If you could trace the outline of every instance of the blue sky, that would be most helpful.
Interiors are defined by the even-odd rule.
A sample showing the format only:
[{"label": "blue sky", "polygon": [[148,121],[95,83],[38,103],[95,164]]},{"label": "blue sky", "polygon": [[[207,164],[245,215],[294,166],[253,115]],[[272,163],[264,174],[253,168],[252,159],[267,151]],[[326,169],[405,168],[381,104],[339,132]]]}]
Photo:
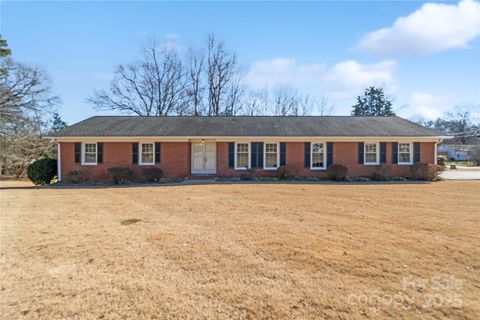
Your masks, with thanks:
[{"label": "blue sky", "polygon": [[281,82],[291,83],[301,90],[318,98],[325,97],[335,104],[335,114],[349,114],[356,95],[361,94],[367,85],[382,85],[394,100],[400,116],[433,118],[457,105],[480,104],[480,4],[471,0],[460,2],[289,2],[96,2],[86,1],[64,2],[35,2],[1,1],[1,33],[8,42],[15,60],[41,66],[51,75],[55,92],[63,99],[58,111],[69,124],[93,115],[114,113],[94,110],[85,100],[95,89],[108,88],[116,64],[134,61],[139,57],[141,44],[153,37],[167,44],[173,44],[182,52],[190,45],[202,45],[210,32],[225,40],[229,49],[236,51],[246,74],[246,80],[253,89]]}]

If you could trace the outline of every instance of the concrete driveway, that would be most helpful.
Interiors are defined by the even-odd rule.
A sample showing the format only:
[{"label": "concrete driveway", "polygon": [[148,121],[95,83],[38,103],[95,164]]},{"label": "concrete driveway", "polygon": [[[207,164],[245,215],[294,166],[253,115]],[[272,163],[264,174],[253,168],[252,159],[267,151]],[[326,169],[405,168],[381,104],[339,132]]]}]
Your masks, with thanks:
[{"label": "concrete driveway", "polygon": [[457,167],[457,169],[448,169],[441,173],[441,177],[448,180],[480,180],[480,167]]}]

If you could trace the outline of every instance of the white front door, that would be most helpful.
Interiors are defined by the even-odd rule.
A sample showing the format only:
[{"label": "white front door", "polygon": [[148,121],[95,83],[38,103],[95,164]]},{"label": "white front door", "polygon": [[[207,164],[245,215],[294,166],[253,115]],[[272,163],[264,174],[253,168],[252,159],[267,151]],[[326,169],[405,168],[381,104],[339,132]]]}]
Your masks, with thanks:
[{"label": "white front door", "polygon": [[216,174],[216,143],[192,143],[192,168],[191,170],[192,174]]}]

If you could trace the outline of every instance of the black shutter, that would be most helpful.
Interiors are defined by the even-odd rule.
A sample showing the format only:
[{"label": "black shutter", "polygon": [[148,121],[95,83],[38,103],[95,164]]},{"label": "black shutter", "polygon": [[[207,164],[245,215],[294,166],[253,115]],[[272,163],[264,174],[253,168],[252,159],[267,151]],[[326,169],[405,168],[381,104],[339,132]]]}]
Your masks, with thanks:
[{"label": "black shutter", "polygon": [[385,164],[386,162],[386,143],[384,142],[380,142],[380,162],[381,164]]},{"label": "black shutter", "polygon": [[75,163],[80,163],[81,161],[81,144],[80,142],[76,142],[74,145],[74,155]]},{"label": "black shutter", "polygon": [[304,165],[306,168],[310,168],[310,151],[311,145],[310,147],[310,142],[305,142],[304,145]]},{"label": "black shutter", "polygon": [[392,145],[392,164],[398,164],[398,142],[393,142]]},{"label": "black shutter", "polygon": [[420,163],[420,146],[421,146],[419,142],[414,142],[414,163]]},{"label": "black shutter", "polygon": [[155,142],[155,163],[160,163],[161,161],[161,143],[159,142]]},{"label": "black shutter", "polygon": [[258,142],[257,145],[257,168],[262,169],[263,169],[264,164],[263,161],[263,157],[264,143],[262,142]]},{"label": "black shutter", "polygon": [[262,169],[263,167],[263,142],[252,142],[251,145],[252,150],[251,151],[251,168]]},{"label": "black shutter", "polygon": [[132,162],[134,163],[138,163],[138,154],[139,144],[137,143],[132,143]]},{"label": "black shutter", "polygon": [[97,163],[102,163],[103,161],[103,143],[99,142],[97,144]]},{"label": "black shutter", "polygon": [[333,142],[327,142],[327,168],[331,165],[333,164],[333,150],[334,146]]},{"label": "black shutter", "polygon": [[286,166],[286,143],[284,142],[280,142],[280,166]]},{"label": "black shutter", "polygon": [[358,163],[360,164],[364,164],[364,142],[359,142],[358,145]]},{"label": "black shutter", "polygon": [[235,159],[234,161],[235,152],[234,147],[235,149],[235,143],[233,142],[229,142],[228,145],[228,160],[229,168],[232,169],[234,168]]},{"label": "black shutter", "polygon": [[251,145],[251,168],[256,168],[257,166],[257,142],[252,142]]}]

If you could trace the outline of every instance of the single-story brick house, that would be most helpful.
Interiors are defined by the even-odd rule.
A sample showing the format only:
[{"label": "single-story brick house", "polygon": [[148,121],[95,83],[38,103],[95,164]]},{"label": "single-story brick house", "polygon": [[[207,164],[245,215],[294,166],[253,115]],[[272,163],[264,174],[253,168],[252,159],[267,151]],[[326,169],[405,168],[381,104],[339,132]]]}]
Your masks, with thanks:
[{"label": "single-story brick house", "polygon": [[245,116],[233,117],[150,117],[128,116],[95,116],[68,127],[55,135],[58,145],[58,175],[60,180],[67,173],[79,168],[91,180],[108,180],[107,168],[126,166],[139,173],[143,167],[157,167],[163,170],[164,177],[222,176],[227,177],[246,175],[274,175],[278,166],[286,166],[292,175],[324,177],[326,169],[330,164],[341,164],[349,167],[349,176],[367,176],[372,174],[377,165],[391,165],[392,175],[408,175],[410,166],[416,163],[436,163],[436,145],[446,137],[432,130],[398,117],[311,116],[307,117]]}]

